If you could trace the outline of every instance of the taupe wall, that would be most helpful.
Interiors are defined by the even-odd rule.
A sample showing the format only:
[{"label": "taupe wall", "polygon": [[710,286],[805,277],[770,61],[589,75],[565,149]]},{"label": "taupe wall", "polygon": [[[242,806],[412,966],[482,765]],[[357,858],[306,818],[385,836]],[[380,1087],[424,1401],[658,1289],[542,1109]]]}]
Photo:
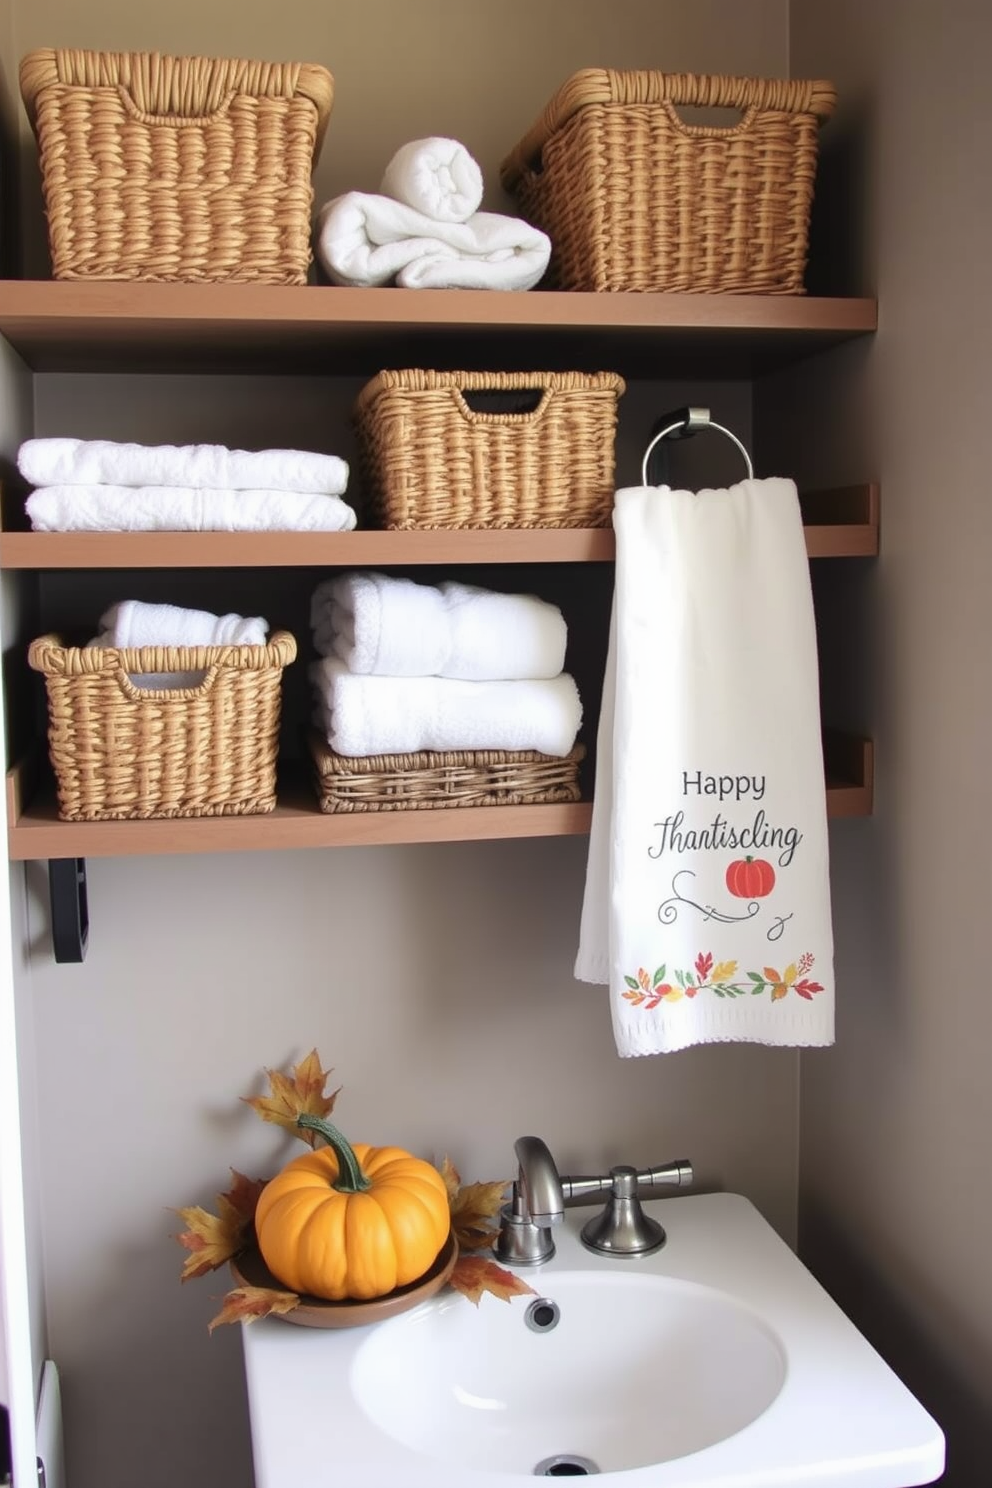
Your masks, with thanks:
[{"label": "taupe wall", "polygon": [[992,1004],[986,971],[991,882],[988,847],[991,806],[988,558],[992,545],[989,424],[992,335],[989,248],[992,221],[986,164],[992,144],[992,103],[985,64],[992,48],[992,13],[984,0],[833,0],[792,0],[791,70],[833,76],[841,89],[843,114],[824,136],[826,187],[835,209],[836,259],[880,296],[880,330],[870,352],[840,361],[793,389],[801,405],[816,397],[819,436],[841,481],[875,473],[883,486],[883,542],[876,572],[851,575],[830,597],[836,618],[848,617],[846,682],[840,656],[830,674],[835,697],[875,736],[878,766],[877,814],[858,834],[834,840],[839,1003],[837,1046],[830,1052],[802,1055],[800,1228],[802,1252],[941,1420],[950,1438],[948,1484],[968,1488],[988,1481],[992,1456],[992,1289],[989,1285]]},{"label": "taupe wall", "polygon": [[[556,841],[90,863],[91,949],[83,967],[54,967],[46,955],[43,870],[29,869],[40,1090],[47,1298],[52,1352],[63,1371],[72,1488],[247,1487],[250,1470],[238,1332],[205,1333],[225,1278],[178,1286],[181,1252],[167,1238],[178,1225],[168,1206],[213,1199],[231,1164],[251,1173],[270,1171],[285,1149],[237,1100],[259,1084],[260,1065],[284,1065],[316,1043],[346,1088],[337,1114],[353,1134],[451,1154],[468,1177],[508,1175],[513,1138],[527,1128],[546,1136],[565,1169],[689,1154],[705,1183],[745,1191],[788,1238],[795,1230],[797,1059],[791,1052],[721,1046],[643,1062],[616,1059],[603,994],[571,980],[586,844]],[[374,187],[387,156],[401,140],[430,131],[461,135],[480,158],[493,188],[498,159],[566,75],[587,63],[783,74],[787,58],[786,3],[581,1],[290,4],[264,11],[183,2],[141,15],[134,6],[17,0],[17,49],[55,43],[308,57],[328,62],[338,79],[338,100],[318,178],[318,198],[348,186]],[[44,376],[36,379],[38,432],[169,438],[206,437],[200,385]],[[214,383],[215,438],[256,437],[263,417],[268,436],[322,416],[316,390],[231,380]],[[630,463],[653,417],[677,389],[639,387],[624,400],[624,460]],[[705,393],[736,427],[749,430],[749,390],[678,384],[678,403]],[[46,601],[57,608],[65,592],[48,585]],[[245,603],[266,609],[261,587]]]},{"label": "taupe wall", "polygon": [[[335,98],[330,127],[315,178],[318,202],[348,189],[376,190],[388,158],[403,141],[435,133],[462,140],[483,166],[488,209],[504,209],[497,166],[543,108],[556,87],[582,66],[655,67],[674,70],[783,74],[787,66],[786,0],[571,0],[440,0],[288,0],[272,5],[239,6],[232,0],[171,0],[167,6],[142,6],[123,0],[13,0],[17,56],[37,46],[61,46],[115,50],[148,49],[201,55],[246,56],[317,62],[329,68],[335,79]],[[25,182],[29,272],[44,272],[44,243],[38,225],[36,172],[31,151],[26,152]]]}]

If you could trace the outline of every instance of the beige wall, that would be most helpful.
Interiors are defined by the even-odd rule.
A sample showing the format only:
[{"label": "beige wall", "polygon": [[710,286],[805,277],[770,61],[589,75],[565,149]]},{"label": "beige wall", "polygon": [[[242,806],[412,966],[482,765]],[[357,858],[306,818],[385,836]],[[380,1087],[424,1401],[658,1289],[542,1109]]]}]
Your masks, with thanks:
[{"label": "beige wall", "polygon": [[[230,1165],[267,1173],[284,1149],[238,1102],[265,1064],[285,1065],[316,1043],[347,1089],[337,1113],[353,1134],[453,1156],[468,1177],[509,1176],[513,1138],[528,1128],[544,1134],[566,1170],[689,1155],[705,1184],[745,1191],[787,1237],[795,1229],[797,1060],[793,1052],[719,1046],[655,1060],[617,1060],[603,994],[571,979],[586,846],[581,840],[546,841],[147,861],[90,862],[91,948],[83,967],[54,967],[47,954],[44,870],[27,871],[33,932],[47,1290],[52,1353],[62,1368],[72,1488],[248,1488],[250,1469],[238,1333],[205,1329],[226,1279],[179,1286],[172,1205],[212,1200]],[[294,4],[251,10],[179,0],[167,9],[17,0],[17,50],[48,43],[308,57],[330,64],[339,94],[318,177],[318,198],[349,186],[374,187],[387,156],[403,139],[430,131],[462,136],[484,164],[495,206],[495,165],[557,85],[575,68],[592,63],[784,73],[786,2],[579,0],[438,3]],[[268,439],[289,428],[318,437],[341,412],[343,390],[292,382],[43,378],[36,378],[38,431],[126,437]],[[736,428],[750,429],[750,389],[680,384],[632,389],[622,408],[623,469],[629,474],[653,417],[675,401],[710,400]],[[68,604],[66,586],[47,583],[42,598],[52,614]],[[264,589],[241,591],[246,609],[267,608]],[[99,580],[77,591],[96,604]]]},{"label": "beige wall", "polygon": [[[883,496],[883,552],[875,570],[851,576],[827,598],[845,634],[848,676],[835,656],[830,685],[838,700],[876,736],[878,805],[873,822],[834,843],[839,1001],[837,1047],[802,1059],[800,1227],[802,1252],[941,1420],[950,1437],[948,1484],[968,1488],[988,1481],[992,1459],[992,1288],[989,1284],[992,1007],[986,973],[991,881],[987,841],[991,815],[988,569],[992,524],[988,474],[992,310],[988,247],[992,224],[986,165],[992,143],[992,103],[985,64],[992,48],[992,12],[983,0],[833,0],[792,0],[792,71],[832,75],[841,88],[843,115],[824,137],[827,188],[836,212],[837,257],[880,295],[880,328],[874,347],[795,385],[796,406],[816,402],[819,440],[832,454],[832,478],[880,477]],[[864,252],[844,242],[846,236],[863,238]]]}]

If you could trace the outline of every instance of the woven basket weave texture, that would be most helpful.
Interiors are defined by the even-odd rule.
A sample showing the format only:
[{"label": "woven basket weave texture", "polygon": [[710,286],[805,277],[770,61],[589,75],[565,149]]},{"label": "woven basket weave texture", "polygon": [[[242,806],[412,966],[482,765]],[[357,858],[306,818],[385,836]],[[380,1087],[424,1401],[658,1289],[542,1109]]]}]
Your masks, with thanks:
[{"label": "woven basket weave texture", "polygon": [[310,259],[312,173],[333,101],[333,80],[325,68],[309,64],[282,64],[137,53],[107,53],[43,49],[28,54],[20,65],[20,89],[38,142],[54,278],[173,281],[251,281],[288,284],[305,283]]},{"label": "woven basket weave texture", "polygon": [[[523,215],[550,235],[553,247],[549,276],[558,287],[569,290],[767,293],[803,293],[819,125],[834,110],[835,90],[829,82],[585,69],[568,80],[501,166],[502,185],[517,196]],[[732,126],[686,124],[678,115],[678,105],[741,110],[742,118]]]},{"label": "woven basket weave texture", "polygon": [[583,745],[576,745],[567,757],[558,758],[531,751],[435,751],[350,758],[337,754],[320,734],[310,731],[309,742],[320,809],[326,814],[568,802],[581,800],[577,769],[586,752]]},{"label": "woven basket weave texture", "polygon": [[[276,632],[266,646],[114,649],[66,647],[53,634],[34,641],[29,650],[29,665],[45,675],[49,713],[49,751],[56,777],[60,818],[75,821],[256,814],[271,811],[275,804],[276,770],[283,670],[296,656],[296,642],[287,632]],[[131,674],[174,672],[206,672],[201,685],[183,690],[160,691],[135,687]]]},{"label": "woven basket weave texture", "polygon": [[[452,372],[401,370],[381,372],[362,389],[354,409],[364,480],[379,525],[386,528],[562,528],[608,526],[613,503],[617,402],[626,384],[614,373]],[[526,412],[498,412],[474,410],[467,399],[476,394],[538,394],[537,406]]]}]

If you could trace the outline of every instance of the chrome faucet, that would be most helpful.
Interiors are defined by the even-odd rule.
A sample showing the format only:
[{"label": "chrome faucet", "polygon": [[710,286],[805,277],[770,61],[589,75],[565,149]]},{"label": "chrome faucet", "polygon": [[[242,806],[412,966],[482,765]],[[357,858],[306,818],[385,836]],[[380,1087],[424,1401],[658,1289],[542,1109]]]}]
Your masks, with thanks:
[{"label": "chrome faucet", "polygon": [[515,1142],[518,1171],[510,1203],[501,1210],[501,1228],[494,1248],[497,1258],[510,1265],[533,1265],[550,1259],[556,1251],[551,1229],[563,1221],[566,1199],[580,1205],[606,1193],[608,1199],[602,1213],[587,1223],[581,1231],[581,1241],[587,1248],[603,1255],[623,1257],[649,1254],[663,1246],[666,1238],[662,1225],[642,1212],[640,1193],[657,1185],[686,1186],[694,1180],[691,1165],[686,1159],[640,1171],[626,1164],[613,1167],[608,1175],[596,1177],[560,1177],[553,1156],[541,1138],[526,1135]]},{"label": "chrome faucet", "polygon": [[564,1198],[561,1180],[552,1154],[543,1140],[534,1136],[523,1136],[516,1141],[514,1150],[518,1163],[518,1175],[513,1185],[511,1203],[501,1210],[501,1227],[494,1250],[498,1258],[507,1263],[521,1265],[537,1264],[551,1257],[556,1251],[550,1229],[564,1220]]}]

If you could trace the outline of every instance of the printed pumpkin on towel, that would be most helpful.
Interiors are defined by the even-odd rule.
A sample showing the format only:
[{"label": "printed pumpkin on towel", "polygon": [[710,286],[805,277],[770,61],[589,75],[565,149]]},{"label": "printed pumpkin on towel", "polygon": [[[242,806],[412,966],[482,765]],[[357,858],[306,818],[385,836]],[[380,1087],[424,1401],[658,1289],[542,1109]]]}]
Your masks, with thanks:
[{"label": "printed pumpkin on towel", "polygon": [[832,936],[816,646],[807,554],[795,486],[790,480],[747,480],[726,490],[676,491],[667,487],[622,489],[615,498],[616,589],[599,731],[593,818],[576,977],[609,985],[617,1051],[624,1056],[673,1051],[701,1042],[735,1040],[787,1045],[823,1045],[833,1040]]}]

